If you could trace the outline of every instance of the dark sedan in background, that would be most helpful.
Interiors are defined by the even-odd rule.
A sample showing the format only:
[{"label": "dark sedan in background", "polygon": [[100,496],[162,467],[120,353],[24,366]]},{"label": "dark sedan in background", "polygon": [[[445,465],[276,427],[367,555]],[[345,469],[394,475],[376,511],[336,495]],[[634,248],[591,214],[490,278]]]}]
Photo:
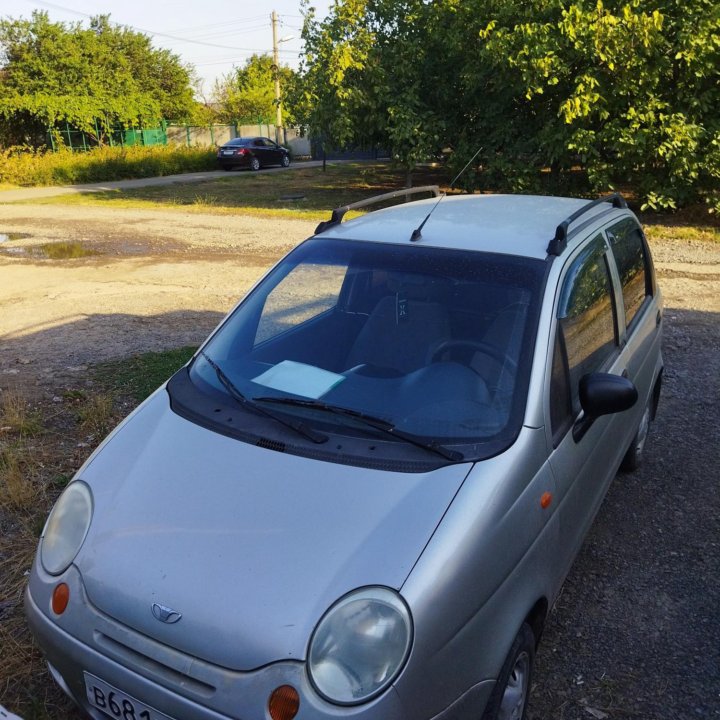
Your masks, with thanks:
[{"label": "dark sedan in background", "polygon": [[236,167],[248,167],[252,170],[259,170],[262,166],[277,165],[285,167],[290,166],[290,155],[288,149],[265,137],[239,137],[231,140],[220,147],[217,154],[218,161],[221,168],[228,171]]}]

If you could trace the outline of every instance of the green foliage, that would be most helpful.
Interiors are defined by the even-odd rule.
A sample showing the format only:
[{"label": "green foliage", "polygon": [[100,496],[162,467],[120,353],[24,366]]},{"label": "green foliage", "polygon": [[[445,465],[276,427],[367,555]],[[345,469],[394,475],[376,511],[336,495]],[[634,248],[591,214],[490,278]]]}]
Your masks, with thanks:
[{"label": "green foliage", "polygon": [[350,145],[373,145],[387,139],[386,127],[391,123],[399,139],[402,134],[400,128],[414,126],[412,112],[395,109],[394,118],[390,120],[390,110],[386,100],[388,81],[392,68],[381,59],[377,43],[380,37],[373,26],[373,18],[367,2],[363,0],[348,0],[334,4],[329,17],[322,22],[317,21],[312,8],[305,6],[306,13],[303,34],[305,49],[302,84],[298,89],[296,101],[300,117],[325,144],[338,147]]},{"label": "green foliage", "polygon": [[46,12],[34,11],[30,20],[1,20],[0,28],[0,137],[4,135],[7,141],[41,144],[48,128],[64,122],[93,136],[103,135],[114,125],[136,126],[157,124],[159,120],[181,121],[190,117],[194,104],[189,71],[173,53],[153,48],[149,37],[128,28],[111,25],[108,16],[95,17],[86,29],[82,24],[51,23]]},{"label": "green foliage", "polygon": [[187,124],[194,126],[209,126],[215,124],[221,124],[217,110],[209,105],[195,101],[191,109],[190,114],[187,120]]},{"label": "green foliage", "polygon": [[113,393],[118,392],[139,402],[146,398],[181,367],[189,361],[197,348],[186,346],[180,348],[159,352],[149,352],[137,355],[118,361],[107,362],[96,365],[93,369],[94,378]]},{"label": "green foliage", "polygon": [[103,146],[84,153],[75,153],[68,151],[49,153],[28,147],[16,147],[0,152],[0,182],[21,185],[57,185],[98,182],[121,179],[158,176],[215,169],[216,165],[215,153],[207,148],[158,146],[145,147],[139,146],[113,147]]},{"label": "green foliage", "polygon": [[[268,55],[254,55],[250,57],[242,68],[237,68],[216,82],[213,94],[216,103],[219,107],[218,114],[219,121],[225,123],[254,124],[260,119],[264,122],[275,122],[276,108],[274,85],[275,73],[272,58]],[[281,93],[291,86],[295,74],[289,67],[279,67]],[[286,125],[294,123],[292,108],[286,105],[283,97],[283,120]]]},{"label": "green foliage", "polygon": [[397,162],[409,168],[444,145],[454,149],[449,170],[455,174],[480,147],[474,172],[465,173],[459,184],[467,188],[488,187],[522,192],[567,187],[565,178],[584,176],[579,191],[602,191],[628,185],[647,208],[673,208],[702,199],[718,209],[720,178],[720,5],[713,0],[581,0],[571,3],[554,0],[439,0],[429,3],[418,0],[337,0],[327,19],[317,22],[311,9],[306,8],[303,78],[305,117],[330,144],[347,145],[369,140],[389,145]]}]

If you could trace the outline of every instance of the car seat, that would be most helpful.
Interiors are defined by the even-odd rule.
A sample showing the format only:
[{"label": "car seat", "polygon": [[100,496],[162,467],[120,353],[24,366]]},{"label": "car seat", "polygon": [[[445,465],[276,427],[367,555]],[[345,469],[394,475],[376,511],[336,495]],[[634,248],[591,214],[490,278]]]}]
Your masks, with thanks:
[{"label": "car seat", "polygon": [[347,356],[346,367],[351,368],[363,365],[400,374],[406,374],[428,364],[437,348],[450,337],[450,323],[444,307],[439,303],[404,298],[401,293],[381,298],[360,331]]}]

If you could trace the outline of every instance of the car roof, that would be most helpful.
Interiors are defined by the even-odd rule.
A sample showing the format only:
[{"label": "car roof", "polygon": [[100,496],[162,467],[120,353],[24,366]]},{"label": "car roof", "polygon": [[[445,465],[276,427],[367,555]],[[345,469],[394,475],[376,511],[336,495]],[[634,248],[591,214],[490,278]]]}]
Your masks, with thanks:
[{"label": "car roof", "polygon": [[[445,196],[438,202],[437,198],[405,203],[370,213],[334,226],[321,233],[323,237],[332,237],[389,243],[409,243],[413,230],[419,227],[432,209],[430,217],[422,228],[421,245],[518,255],[543,259],[547,257],[548,244],[554,238],[557,226],[572,214],[590,203],[588,199],[522,195],[488,195]],[[612,212],[618,216],[627,215],[627,210],[614,209],[610,204],[602,203],[589,209],[570,228],[570,246],[574,230]],[[580,240],[584,235],[575,237]]]},{"label": "car roof", "polygon": [[225,144],[239,145],[246,144],[258,139],[267,139],[260,136],[245,136],[243,137],[235,137],[230,140]]}]

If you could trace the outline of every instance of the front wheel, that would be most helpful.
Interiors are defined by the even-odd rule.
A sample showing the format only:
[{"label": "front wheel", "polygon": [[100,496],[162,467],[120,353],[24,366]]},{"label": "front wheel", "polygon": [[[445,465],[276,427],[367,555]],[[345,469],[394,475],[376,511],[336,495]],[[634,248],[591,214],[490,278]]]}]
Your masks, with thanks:
[{"label": "front wheel", "polygon": [[631,472],[639,468],[642,462],[650,425],[652,414],[651,406],[649,402],[645,409],[637,431],[621,463],[620,469],[625,472]]},{"label": "front wheel", "polygon": [[498,678],[481,720],[525,720],[531,684],[531,679],[535,656],[535,637],[528,623],[523,623],[515,639]]},{"label": "front wheel", "polygon": [[256,171],[260,169],[260,162],[258,158],[257,157],[253,157],[250,161],[250,168],[252,171]]},{"label": "front wheel", "polygon": [[283,155],[281,162],[282,167],[289,167],[291,160],[290,162],[290,157],[287,155]]}]

